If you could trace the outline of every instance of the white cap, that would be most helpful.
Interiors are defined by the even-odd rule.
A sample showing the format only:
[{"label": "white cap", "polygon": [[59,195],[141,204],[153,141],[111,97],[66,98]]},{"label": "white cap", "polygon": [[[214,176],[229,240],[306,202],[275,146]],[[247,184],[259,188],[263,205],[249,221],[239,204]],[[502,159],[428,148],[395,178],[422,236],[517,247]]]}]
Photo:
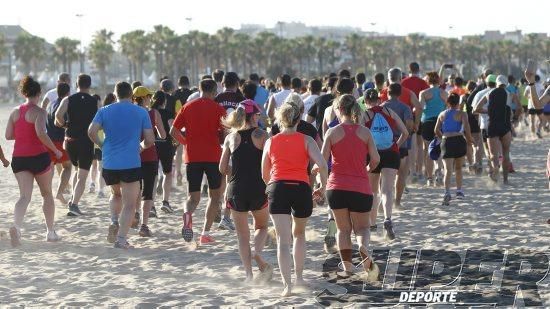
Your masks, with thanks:
[{"label": "white cap", "polygon": [[503,75],[498,75],[496,81],[496,83],[497,87],[501,85],[507,85],[508,83],[507,77]]}]

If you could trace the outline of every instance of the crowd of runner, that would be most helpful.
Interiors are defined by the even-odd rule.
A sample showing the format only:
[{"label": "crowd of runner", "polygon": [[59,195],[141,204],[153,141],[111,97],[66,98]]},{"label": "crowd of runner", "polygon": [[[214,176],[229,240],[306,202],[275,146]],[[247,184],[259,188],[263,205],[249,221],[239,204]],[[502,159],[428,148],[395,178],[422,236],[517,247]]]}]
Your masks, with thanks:
[{"label": "crowd of runner", "polygon": [[[375,75],[371,82],[362,72],[354,76],[346,69],[319,79],[306,80],[285,74],[272,82],[252,73],[246,81],[235,73],[218,70],[201,78],[197,89],[192,89],[188,77],[181,75],[176,86],[168,77],[163,77],[156,92],[138,82],[120,82],[103,98],[91,94],[91,76],[84,74],[77,76],[76,89],[71,90],[71,77],[64,73],[59,76],[57,87],[43,94],[40,84],[28,75],[20,82],[20,93],[27,100],[11,112],[5,134],[6,139],[15,141],[11,165],[19,186],[20,197],[15,205],[13,225],[9,229],[12,247],[20,246],[22,222],[36,181],[41,192],[49,242],[60,241],[54,227],[55,199],[67,207],[67,217],[80,217],[87,211],[80,204],[91,171],[88,193],[105,198],[104,187],[110,186],[110,222],[106,239],[116,248],[129,249],[128,233],[131,228],[138,229],[140,237],[153,237],[151,218],[156,218],[155,196],[162,196],[161,211],[170,215],[176,210],[171,200],[172,180],[179,186],[187,184],[187,199],[183,205],[181,235],[185,242],[197,241],[201,246],[216,242],[210,232],[215,221],[220,229],[235,230],[247,281],[264,282],[272,279],[273,267],[261,254],[270,235],[270,218],[275,230],[278,262],[284,288],[282,295],[291,295],[292,288],[306,285],[302,276],[306,251],[305,231],[314,206],[327,204],[329,208],[324,241],[325,251],[341,255],[341,277],[353,276],[352,251],[352,232],[356,239],[364,271],[358,274],[368,281],[378,279],[378,268],[368,255],[370,233],[377,230],[380,222],[386,240],[396,239],[392,211],[401,207],[409,184],[442,188],[442,205],[449,205],[453,199],[465,199],[467,192],[463,186],[463,168],[467,164],[469,173],[507,184],[514,169],[511,158],[511,146],[518,126],[525,126],[534,138],[543,138],[550,125],[550,87],[541,83],[539,76],[527,71],[519,84],[512,76],[497,75],[487,68],[477,81],[465,81],[451,65],[443,65],[439,71],[422,74],[418,63],[410,63],[408,75],[397,67]],[[209,198],[200,234],[193,225],[194,213],[205,193]],[[251,248],[248,214],[253,216],[253,244]],[[53,195],[51,182],[57,170],[59,185]],[[5,167],[10,165],[0,148],[0,159]],[[260,272],[253,278],[252,261],[256,263]],[[382,210],[382,221],[377,221],[379,206]],[[291,273],[292,263],[296,278],[292,284]],[[450,191],[454,173],[456,190]],[[550,151],[547,173],[550,181]]]}]

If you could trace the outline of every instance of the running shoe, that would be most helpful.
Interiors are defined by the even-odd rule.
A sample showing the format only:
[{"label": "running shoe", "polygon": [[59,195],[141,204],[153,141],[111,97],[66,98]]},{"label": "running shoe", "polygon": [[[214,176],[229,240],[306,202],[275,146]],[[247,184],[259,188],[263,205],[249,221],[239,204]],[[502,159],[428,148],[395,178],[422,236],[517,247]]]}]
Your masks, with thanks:
[{"label": "running shoe", "polygon": [[370,227],[370,231],[372,232],[377,231],[377,224],[372,225]]},{"label": "running shoe", "polygon": [[464,193],[461,191],[457,191],[456,194],[456,199],[459,200],[463,200],[465,197]]},{"label": "running shoe", "polygon": [[264,269],[259,271],[261,272],[256,277],[254,281],[256,283],[264,283],[268,282],[272,279],[273,275],[273,270],[274,270],[272,265],[268,263],[266,263]]},{"label": "running shoe", "polygon": [[361,260],[361,265],[370,261],[370,264],[367,270],[364,270],[364,271],[360,276],[364,281],[369,282],[375,282],[379,280],[380,271],[379,268],[372,258],[369,257],[367,251],[363,248],[365,247],[359,247],[359,252],[361,256],[362,262]]},{"label": "running shoe", "polygon": [[136,212],[133,219],[131,224],[131,228],[136,229],[139,227],[140,219],[140,214],[137,212]]},{"label": "running shoe", "polygon": [[204,196],[208,196],[208,187],[205,183],[205,185],[203,185],[202,190],[202,195]]},{"label": "running shoe", "polygon": [[103,191],[101,190],[100,190],[97,195],[97,197],[102,199],[106,197]]},{"label": "running shoe", "polygon": [[208,235],[201,235],[199,241],[200,245],[207,245],[211,244],[215,242],[212,236]]},{"label": "running shoe", "polygon": [[118,241],[114,242],[114,248],[128,250],[128,249],[132,249],[135,248],[126,241],[123,243]]},{"label": "running shoe", "polygon": [[139,231],[139,235],[142,237],[152,237],[152,234],[150,230],[147,225],[142,224]]},{"label": "running shoe", "polygon": [[158,218],[156,210],[157,209],[153,206],[150,211],[149,213],[149,217],[152,218]]},{"label": "running shoe", "polygon": [[159,179],[159,183],[156,190],[156,194],[158,195],[162,195],[163,193],[162,181],[160,180]]},{"label": "running shoe", "polygon": [[83,214],[80,210],[77,204],[69,203],[69,210],[67,214],[67,216],[71,217],[75,217],[83,215]]},{"label": "running shoe", "polygon": [[218,225],[218,228],[224,230],[231,230],[231,231],[235,230],[235,228],[233,222],[230,218],[226,218],[224,217],[220,222]]},{"label": "running shoe", "polygon": [[161,210],[164,211],[164,212],[169,214],[174,212],[174,210],[171,206],[168,201],[163,201],[162,203]]},{"label": "running shoe", "polygon": [[186,242],[191,242],[193,238],[192,221],[192,217],[191,213],[187,212],[183,214],[183,224],[181,233],[183,238]]},{"label": "running shoe", "polygon": [[9,230],[11,246],[14,247],[22,246],[21,245],[21,235],[20,230],[13,226]]},{"label": "running shoe", "polygon": [[176,178],[177,178],[177,186],[182,186],[183,184],[183,176],[180,174],[178,174]]},{"label": "running shoe", "polygon": [[403,193],[405,194],[409,194],[411,192],[409,190],[405,185]]},{"label": "running shoe", "polygon": [[[442,204],[444,206],[448,206],[450,204],[451,198],[451,194],[449,193],[445,193]],[[457,194],[458,196],[458,193]]]},{"label": "running shoe", "polygon": [[514,163],[510,162],[509,169],[509,173],[514,173],[516,172],[513,166],[513,164]]},{"label": "running shoe", "polygon": [[387,238],[389,240],[394,240],[395,238],[395,234],[393,229],[393,225],[391,220],[385,220],[384,223],[384,230],[385,238]]},{"label": "running shoe", "polygon": [[433,187],[435,183],[434,182],[432,178],[427,178],[426,182],[426,186],[431,187],[432,185]]},{"label": "running shoe", "polygon": [[542,135],[540,131],[538,131],[537,130],[536,135],[539,139],[542,139]]},{"label": "running shoe", "polygon": [[58,234],[54,231],[51,231],[47,233],[46,241],[49,242],[57,242],[61,240],[61,237],[57,235]]},{"label": "running shoe", "polygon": [[95,183],[91,183],[89,189],[89,193],[95,193]]},{"label": "running shoe", "polygon": [[110,243],[115,243],[117,236],[119,228],[119,223],[117,222],[115,223],[111,223],[110,227],[109,225],[107,240]]}]

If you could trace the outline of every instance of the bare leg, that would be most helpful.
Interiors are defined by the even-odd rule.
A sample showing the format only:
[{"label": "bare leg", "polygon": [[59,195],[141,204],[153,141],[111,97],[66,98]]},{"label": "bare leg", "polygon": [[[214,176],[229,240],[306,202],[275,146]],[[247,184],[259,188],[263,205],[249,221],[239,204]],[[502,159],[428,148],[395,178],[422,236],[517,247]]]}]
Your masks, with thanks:
[{"label": "bare leg", "polygon": [[419,175],[423,175],[423,167],[425,159],[427,152],[424,151],[424,142],[421,136],[420,135],[416,135],[416,147],[417,145],[416,152],[416,173]]},{"label": "bare leg", "polygon": [[103,192],[103,190],[106,186],[105,181],[101,174],[102,172],[102,161],[100,160],[98,160],[97,169],[97,182],[99,185],[99,192]]},{"label": "bare leg", "polygon": [[277,257],[284,288],[282,296],[289,296],[291,293],[291,255],[290,248],[292,240],[292,221],[290,215],[280,214],[273,214],[271,217],[277,233]]},{"label": "bare leg", "polygon": [[429,158],[428,153],[429,142],[428,141],[424,141],[424,154],[423,158],[425,159],[426,172],[426,176],[428,179],[432,179],[433,178],[434,162],[434,161]]},{"label": "bare leg", "polygon": [[135,212],[136,208],[136,197],[139,193],[139,181],[129,183],[121,182],[120,184],[122,199],[122,211],[120,215],[120,226],[117,237],[119,241],[125,241],[130,228],[131,222],[134,217]]},{"label": "bare leg", "polygon": [[380,203],[380,174],[374,173],[369,173],[369,180],[373,194],[373,204],[372,209],[370,213],[370,225],[372,226],[376,225],[376,220],[378,212],[378,208]]},{"label": "bare leg", "polygon": [[293,217],[293,236],[294,240],[293,247],[293,253],[294,265],[296,277],[296,286],[304,286],[305,284],[303,277],[303,273],[306,251],[305,231],[307,220],[307,218],[299,218]]},{"label": "bare leg", "polygon": [[215,218],[221,202],[222,192],[220,188],[216,189],[209,189],[209,199],[206,210],[205,215],[205,221],[203,227],[203,234],[209,231],[213,223]]},{"label": "bare leg", "polygon": [[163,193],[163,201],[169,201],[172,187],[172,185],[173,171],[170,173],[164,173],[163,182],[162,181]]},{"label": "bare leg", "polygon": [[[453,175],[453,170],[455,167],[457,163],[454,158],[446,158],[448,159],[443,159],[444,171],[444,185],[446,193],[450,192],[451,181],[452,173]],[[460,169],[462,169],[462,166],[460,166]],[[462,164],[462,160],[460,160],[461,162]]]},{"label": "bare leg", "polygon": [[512,138],[511,133],[509,132],[499,140],[501,140],[502,149],[503,153],[503,180],[505,184],[508,183],[508,178],[510,163],[510,149]]},{"label": "bare leg", "polygon": [[76,172],[75,176],[76,178],[76,183],[73,179],[73,195],[71,201],[72,204],[78,205],[83,194],[85,189],[86,180],[89,172],[88,170],[81,169],[79,168]]},{"label": "bare leg", "polygon": [[[18,229],[20,229],[28,206],[31,200],[32,193],[33,189],[34,177],[30,172],[20,172],[15,174],[16,179],[18,183],[20,194],[19,198],[15,205],[14,212],[14,226]],[[52,176],[48,174],[49,178]]]},{"label": "bare leg", "polygon": [[405,188],[408,175],[409,171],[409,159],[410,158],[406,157],[402,159],[401,160],[400,165],[397,176],[395,186],[395,204],[396,206],[400,206],[404,189]]},{"label": "bare leg", "polygon": [[[353,230],[356,237],[357,242],[359,246],[359,252],[367,252],[370,239],[369,223],[367,219],[368,217],[363,213],[354,212],[350,212],[350,218],[352,222]],[[363,264],[364,269],[367,271],[369,270],[371,262],[370,259]]]},{"label": "bare leg", "polygon": [[252,212],[254,220],[254,251],[252,254],[252,256],[255,260],[260,270],[263,270],[266,264],[267,264],[261,255],[265,246],[268,234],[268,225],[269,215],[268,208],[264,207],[263,209]]},{"label": "bare leg", "polygon": [[488,142],[490,157],[492,164],[492,170],[491,177],[494,181],[498,181],[499,169],[499,158],[501,146],[500,138],[496,137],[492,137],[494,138],[488,138]]},{"label": "bare leg", "polygon": [[392,213],[392,207],[394,195],[394,186],[397,173],[396,169],[383,168],[381,172],[381,201],[383,206],[385,218],[386,220],[391,219]]},{"label": "bare leg", "polygon": [[455,160],[455,166],[454,166],[456,182],[457,190],[462,190],[463,176],[462,170],[462,166],[464,159],[464,157],[456,159]]},{"label": "bare leg", "polygon": [[34,177],[40,189],[41,194],[43,198],[43,202],[42,206],[48,232],[54,231],[55,210],[55,206],[53,197],[52,192],[52,178],[50,174],[53,173],[53,169],[48,172]]},{"label": "bare leg", "polygon": [[235,225],[237,235],[238,245],[239,254],[244,267],[247,281],[253,279],[252,264],[252,255],[250,247],[250,232],[248,224],[248,213],[244,212],[232,211],[232,214]]},{"label": "bare leg", "polygon": [[[344,271],[352,271],[354,267],[352,263],[352,244],[351,237],[352,223],[350,218],[350,214],[347,208],[343,209],[336,209],[332,210],[334,214],[336,224],[338,229],[337,234],[337,244],[339,251],[342,263],[342,267]],[[368,219],[367,224],[368,226]]]},{"label": "bare leg", "polygon": [[56,194],[56,199],[58,199],[64,206],[67,202],[65,198],[64,199],[63,193],[68,184],[69,183],[72,170],[72,166],[71,162],[68,160],[61,164],[62,166],[62,170],[59,183]]}]

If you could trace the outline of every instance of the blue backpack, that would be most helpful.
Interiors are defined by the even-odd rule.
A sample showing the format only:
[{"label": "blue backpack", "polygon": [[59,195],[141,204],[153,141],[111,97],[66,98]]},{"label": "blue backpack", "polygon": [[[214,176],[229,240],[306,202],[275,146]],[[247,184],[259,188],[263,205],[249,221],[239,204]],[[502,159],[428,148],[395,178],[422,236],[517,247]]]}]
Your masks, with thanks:
[{"label": "blue backpack", "polygon": [[370,110],[373,111],[374,115],[371,122],[370,128],[371,134],[374,140],[376,146],[378,150],[385,150],[390,148],[394,145],[394,140],[393,131],[391,126],[383,113],[381,108],[377,109],[373,108]]}]

